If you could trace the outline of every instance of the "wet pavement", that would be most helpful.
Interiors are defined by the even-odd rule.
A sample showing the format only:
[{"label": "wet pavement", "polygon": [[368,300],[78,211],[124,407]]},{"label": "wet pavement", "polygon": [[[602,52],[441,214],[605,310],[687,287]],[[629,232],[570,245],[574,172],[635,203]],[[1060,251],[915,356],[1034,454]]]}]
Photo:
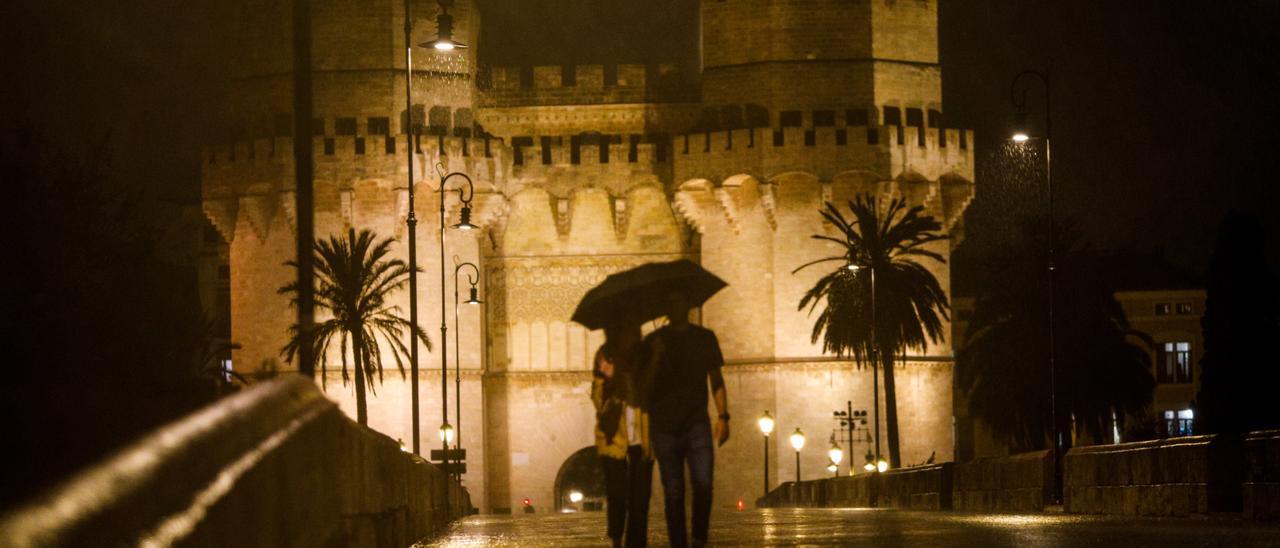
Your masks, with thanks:
[{"label": "wet pavement", "polygon": [[[1140,518],[1066,515],[1053,513],[1020,515],[857,509],[770,509],[739,511],[717,510],[712,519],[711,545],[723,546],[859,545],[893,547],[1024,547],[1088,546],[1096,548],[1123,546],[1181,547],[1186,546],[1280,546],[1280,523],[1258,523],[1231,517],[1197,518]],[[477,515],[454,525],[449,535],[424,545],[435,547],[501,546],[609,546],[609,539],[604,535],[605,515],[601,512],[549,515]],[[652,546],[667,546],[660,507],[652,515],[648,532]]]}]

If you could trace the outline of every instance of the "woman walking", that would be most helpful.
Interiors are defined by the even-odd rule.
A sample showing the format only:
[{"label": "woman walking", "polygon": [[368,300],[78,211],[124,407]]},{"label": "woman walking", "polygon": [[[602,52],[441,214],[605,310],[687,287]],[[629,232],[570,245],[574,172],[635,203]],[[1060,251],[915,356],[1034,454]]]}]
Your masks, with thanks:
[{"label": "woman walking", "polygon": [[652,362],[657,350],[644,348],[639,323],[617,322],[605,328],[606,342],[595,352],[592,397],[597,412],[596,445],[606,480],[607,532],[615,547],[631,547],[645,547],[647,540],[647,523],[652,481],[653,457],[649,443],[647,397],[652,377]]}]

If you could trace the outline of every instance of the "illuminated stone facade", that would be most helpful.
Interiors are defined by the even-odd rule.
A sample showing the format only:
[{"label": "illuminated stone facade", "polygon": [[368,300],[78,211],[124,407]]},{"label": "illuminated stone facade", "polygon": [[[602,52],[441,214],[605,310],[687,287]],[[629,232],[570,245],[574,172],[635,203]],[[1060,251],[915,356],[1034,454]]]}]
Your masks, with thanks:
[{"label": "illuminated stone facade", "polygon": [[[490,67],[477,72],[473,48],[454,57],[415,51],[415,106],[406,117],[399,1],[315,2],[315,112],[325,125],[316,138],[316,235],[324,236],[356,226],[397,238],[404,258],[408,119],[428,130],[416,155],[420,320],[438,348],[421,356],[423,450],[435,447],[440,415],[439,330],[442,296],[450,329],[449,411],[453,423],[454,364],[462,363],[462,441],[470,459],[464,481],[482,512],[514,508],[527,496],[541,512],[553,508],[555,476],[569,454],[592,443],[593,411],[588,395],[591,357],[603,336],[568,321],[579,296],[611,272],[650,261],[689,257],[731,283],[701,310],[701,322],[717,331],[727,360],[726,378],[735,435],[717,455],[717,505],[753,500],[761,491],[761,441],[753,419],[768,408],[784,433],[800,426],[811,440],[802,457],[806,475],[825,473],[826,442],[834,426],[830,413],[852,399],[856,408],[871,408],[871,373],[825,355],[809,341],[812,319],[795,307],[819,271],[790,274],[796,266],[831,251],[808,235],[831,232],[816,213],[824,200],[839,202],[865,191],[922,204],[958,237],[961,215],[974,194],[972,132],[942,128],[935,1],[738,0],[702,3],[703,66],[696,79],[672,66]],[[277,290],[291,277],[294,217],[288,58],[287,3],[266,3],[245,19],[238,84],[228,114],[248,128],[235,143],[209,147],[204,160],[205,211],[230,244],[234,362],[239,371],[276,367],[293,313]],[[952,457],[952,346],[946,341],[908,358],[897,373],[904,464]],[[445,252],[447,285],[441,293],[435,165],[469,174],[477,183],[474,221],[485,229],[469,233],[449,231]],[[410,440],[409,382],[390,371],[370,399],[370,426],[396,438]],[[452,301],[454,257],[481,265],[483,309],[463,308],[454,326]],[[454,12],[462,42],[476,43],[480,11],[461,0]],[[774,482],[794,478],[792,449],[770,439]],[[432,38],[434,2],[415,2],[415,42]],[[353,413],[353,396],[330,367],[328,393]],[[446,193],[447,225],[457,222],[458,194]],[[948,265],[933,267],[944,287],[951,285]],[[957,239],[934,249],[948,257]],[[407,315],[408,293],[398,299]]]}]

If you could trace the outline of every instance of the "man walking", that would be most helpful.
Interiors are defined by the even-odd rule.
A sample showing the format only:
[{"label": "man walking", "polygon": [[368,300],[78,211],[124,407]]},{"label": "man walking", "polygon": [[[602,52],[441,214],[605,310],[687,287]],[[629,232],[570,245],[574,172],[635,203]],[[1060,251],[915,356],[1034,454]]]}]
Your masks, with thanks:
[{"label": "man walking", "polygon": [[[659,466],[664,493],[666,522],[671,545],[677,548],[689,546],[685,520],[684,471],[687,463],[690,472],[692,489],[692,527],[693,547],[707,544],[712,497],[714,454],[712,435],[721,446],[729,438],[729,418],[725,385],[721,372],[723,360],[717,339],[712,331],[689,322],[690,305],[685,294],[674,292],[667,296],[667,324],[650,335],[646,343],[660,351],[650,402],[650,438]],[[718,415],[713,428],[707,412],[708,380]]]}]

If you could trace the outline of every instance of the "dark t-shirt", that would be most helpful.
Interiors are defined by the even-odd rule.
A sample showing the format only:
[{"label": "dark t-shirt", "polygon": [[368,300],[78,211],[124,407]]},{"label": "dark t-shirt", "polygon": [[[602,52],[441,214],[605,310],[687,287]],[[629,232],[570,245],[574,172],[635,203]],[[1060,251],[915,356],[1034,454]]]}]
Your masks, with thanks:
[{"label": "dark t-shirt", "polygon": [[658,363],[653,382],[650,403],[651,428],[655,431],[666,433],[682,433],[699,421],[708,421],[708,377],[718,372],[723,363],[723,358],[715,335],[712,331],[690,323],[685,329],[675,329],[668,326],[661,328],[650,335],[647,340],[651,345],[654,338],[661,338],[663,345],[663,354]]}]

